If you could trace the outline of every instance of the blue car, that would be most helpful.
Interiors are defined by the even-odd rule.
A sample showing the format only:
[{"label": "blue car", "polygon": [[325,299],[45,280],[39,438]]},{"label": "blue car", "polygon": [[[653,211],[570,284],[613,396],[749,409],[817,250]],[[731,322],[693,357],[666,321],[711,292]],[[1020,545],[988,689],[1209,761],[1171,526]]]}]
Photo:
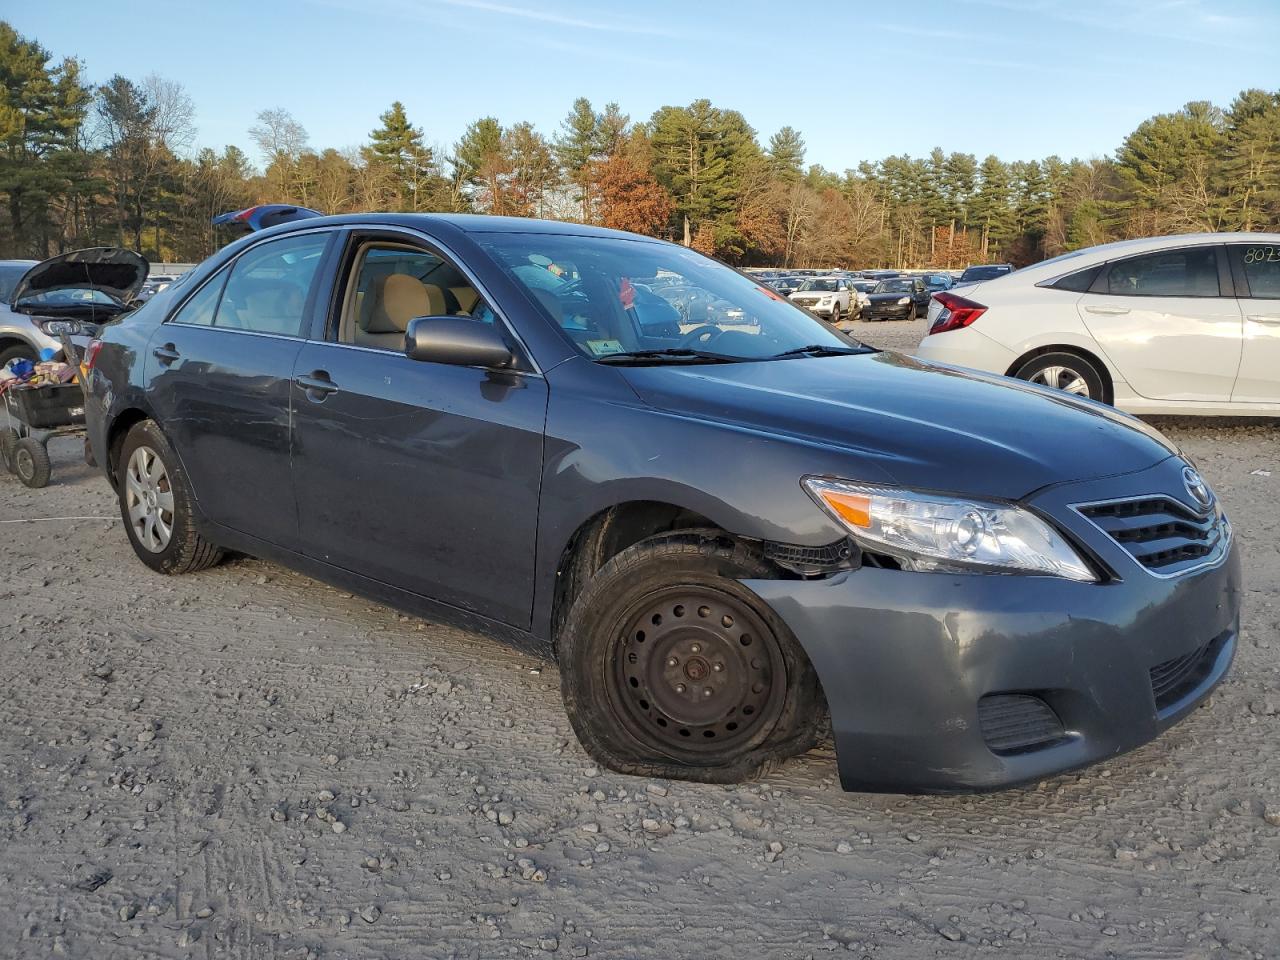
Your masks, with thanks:
[{"label": "blue car", "polygon": [[1110,408],[1046,388],[874,350],[823,323],[770,288],[678,244],[568,223],[477,216],[369,214],[294,217],[241,238],[104,330],[92,349],[87,424],[137,557],[152,570],[175,575],[212,567],[230,550],[270,559],[405,610],[501,639],[557,661],[571,726],[591,756],[618,771],[730,783],[811,747],[829,716],[846,789],[932,791],[998,788],[1097,761],[1149,740],[1190,712],[1226,674],[1238,639],[1242,569],[1222,504],[1187,459],[1155,430]]}]

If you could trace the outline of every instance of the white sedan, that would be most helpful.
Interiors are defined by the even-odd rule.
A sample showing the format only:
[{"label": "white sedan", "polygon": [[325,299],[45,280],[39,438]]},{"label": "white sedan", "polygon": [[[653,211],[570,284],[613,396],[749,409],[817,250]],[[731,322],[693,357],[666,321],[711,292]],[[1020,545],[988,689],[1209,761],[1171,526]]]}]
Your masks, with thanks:
[{"label": "white sedan", "polygon": [[997,279],[935,294],[930,303],[927,333],[916,354],[924,359],[1008,375],[1103,401],[1136,414],[1280,415],[1280,234],[1223,233],[1173,236],[1124,241],[1080,250],[1014,272]]}]

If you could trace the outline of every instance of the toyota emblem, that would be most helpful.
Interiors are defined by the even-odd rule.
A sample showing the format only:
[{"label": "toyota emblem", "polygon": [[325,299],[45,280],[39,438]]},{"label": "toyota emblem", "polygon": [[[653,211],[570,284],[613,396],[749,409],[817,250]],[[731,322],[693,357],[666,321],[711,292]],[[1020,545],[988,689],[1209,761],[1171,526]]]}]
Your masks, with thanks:
[{"label": "toyota emblem", "polygon": [[1204,511],[1213,503],[1213,496],[1206,483],[1196,470],[1188,466],[1183,469],[1182,474],[1185,488],[1195,504]]}]

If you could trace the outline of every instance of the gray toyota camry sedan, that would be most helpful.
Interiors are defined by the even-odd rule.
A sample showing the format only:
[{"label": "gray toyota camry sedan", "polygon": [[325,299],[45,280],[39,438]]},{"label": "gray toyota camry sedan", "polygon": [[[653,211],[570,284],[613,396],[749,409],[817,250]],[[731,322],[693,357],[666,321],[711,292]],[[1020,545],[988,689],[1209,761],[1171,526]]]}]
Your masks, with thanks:
[{"label": "gray toyota camry sedan", "polygon": [[104,331],[93,347],[88,422],[95,454],[117,492],[125,531],[139,559],[161,574],[195,573],[233,551],[264,557],[403,609],[496,637],[558,660],[565,706],[582,746],[601,763],[623,772],[727,783],[810,748],[829,714],[843,786],[856,790],[938,791],[1003,787],[1089,763],[1146,742],[1193,710],[1227,672],[1237,641],[1241,572],[1229,522],[1212,490],[1176,447],[1142,422],[1062,392],[869,349],[732,269],[675,244],[581,225],[488,217],[383,214],[297,218],[243,237]]}]

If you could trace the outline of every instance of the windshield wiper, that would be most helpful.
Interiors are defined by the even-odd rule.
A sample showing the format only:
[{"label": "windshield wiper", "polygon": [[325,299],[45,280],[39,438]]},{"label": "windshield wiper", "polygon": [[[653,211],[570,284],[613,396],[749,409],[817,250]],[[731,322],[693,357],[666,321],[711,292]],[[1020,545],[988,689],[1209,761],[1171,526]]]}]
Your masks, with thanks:
[{"label": "windshield wiper", "polygon": [[795,348],[773,355],[768,359],[780,359],[798,356],[823,356],[852,355],[870,352],[870,348],[864,346],[852,347],[846,347],[831,345],[815,344]]},{"label": "windshield wiper", "polygon": [[611,354],[595,358],[596,362],[610,364],[642,364],[648,362],[662,362],[666,360],[725,363],[740,362],[747,358],[719,354],[687,348],[667,348],[661,349],[631,351]]}]

